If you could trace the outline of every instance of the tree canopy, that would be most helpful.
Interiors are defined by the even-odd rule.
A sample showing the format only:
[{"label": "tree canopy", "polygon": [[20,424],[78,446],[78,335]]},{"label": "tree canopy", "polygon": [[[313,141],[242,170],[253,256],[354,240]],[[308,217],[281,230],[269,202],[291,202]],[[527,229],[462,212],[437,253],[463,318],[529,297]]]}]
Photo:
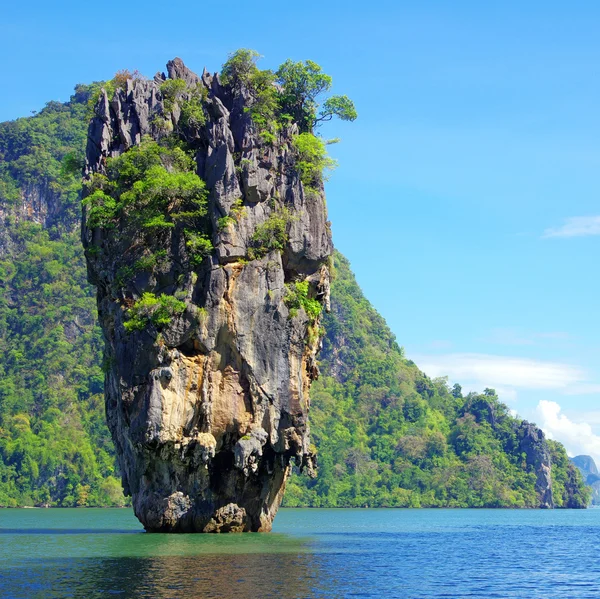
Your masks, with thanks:
[{"label": "tree canopy", "polygon": [[256,102],[261,107],[256,111],[264,118],[288,119],[298,123],[301,132],[310,132],[322,122],[330,120],[335,117],[348,121],[353,121],[358,117],[353,101],[347,96],[334,95],[325,99],[321,106],[320,97],[332,88],[332,77],[324,73],[316,62],[309,60],[295,62],[288,58],[275,72],[268,70],[260,70],[256,63],[262,56],[254,50],[240,49],[230,55],[228,60],[223,66],[221,74],[224,82],[234,88],[246,87],[254,94]]}]

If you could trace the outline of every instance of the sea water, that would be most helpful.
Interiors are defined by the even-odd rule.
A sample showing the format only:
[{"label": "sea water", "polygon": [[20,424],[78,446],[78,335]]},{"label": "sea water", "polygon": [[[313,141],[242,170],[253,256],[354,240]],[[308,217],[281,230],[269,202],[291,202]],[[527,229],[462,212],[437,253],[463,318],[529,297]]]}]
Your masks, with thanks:
[{"label": "sea water", "polygon": [[0,509],[0,595],[1,599],[108,598],[188,599],[397,598],[521,598],[600,599],[600,510],[525,510],[281,509],[271,534],[207,535],[146,534],[129,509]]}]

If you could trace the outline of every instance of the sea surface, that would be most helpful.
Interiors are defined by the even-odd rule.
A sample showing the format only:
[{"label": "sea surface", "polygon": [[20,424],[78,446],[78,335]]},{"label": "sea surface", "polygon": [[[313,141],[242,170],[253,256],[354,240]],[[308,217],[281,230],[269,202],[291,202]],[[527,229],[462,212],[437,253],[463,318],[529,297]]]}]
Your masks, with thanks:
[{"label": "sea surface", "polygon": [[366,509],[353,510],[281,509],[276,519],[273,533],[232,535],[169,535],[145,533],[129,509],[0,509],[0,595],[2,599],[104,598],[192,599],[403,598],[521,598],[600,599],[600,510],[434,510]]}]

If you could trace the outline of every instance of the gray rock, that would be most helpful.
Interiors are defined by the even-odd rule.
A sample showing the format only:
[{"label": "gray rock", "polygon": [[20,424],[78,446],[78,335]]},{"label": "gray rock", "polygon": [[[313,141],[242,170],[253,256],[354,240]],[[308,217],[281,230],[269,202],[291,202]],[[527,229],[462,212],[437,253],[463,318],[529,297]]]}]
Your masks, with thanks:
[{"label": "gray rock", "polygon": [[[179,104],[190,96],[185,91],[169,114],[170,124],[193,145],[198,174],[207,184],[214,253],[199,266],[191,265],[181,225],[149,237],[122,220],[114,229],[88,228],[84,211],[82,233],[90,281],[97,286],[99,320],[105,336],[107,369],[105,389],[107,420],[116,446],[125,492],[132,495],[135,513],[148,530],[213,532],[269,530],[281,500],[293,462],[312,473],[315,461],[309,443],[308,408],[311,381],[317,376],[316,355],[321,343],[318,335],[309,335],[309,319],[302,308],[292,316],[284,300],[287,282],[308,280],[310,296],[329,306],[329,272],[326,264],[332,248],[323,190],[306,195],[298,175],[291,140],[297,130],[294,125],[281,131],[277,143],[266,146],[245,110],[252,98],[243,90],[235,93],[205,71],[199,78],[177,58],[167,64],[168,77],[183,79],[190,86],[202,85],[209,91],[204,105],[206,124],[194,130],[181,129]],[[152,81],[131,81],[111,98],[102,94],[89,129],[86,174],[105,172],[106,160],[122,153],[148,135],[158,140],[167,133],[155,124],[166,116],[161,88],[165,75],[158,74]],[[187,307],[160,332],[150,325],[145,330],[126,333],[127,310],[145,293],[176,295]],[[273,251],[259,259],[247,260],[254,233],[272,214],[289,214],[288,241],[283,252]],[[166,251],[166,258],[153,269],[121,280],[117,274],[147,252]],[[223,216],[232,217],[226,227],[217,226]]]},{"label": "gray rock", "polygon": [[549,448],[544,435],[543,431],[533,424],[526,421],[523,421],[517,430],[517,437],[519,441],[519,452],[525,453],[527,466],[532,468],[536,475],[536,481],[535,488],[538,494],[540,504],[540,508],[554,508],[551,469],[551,457]]},{"label": "gray rock", "polygon": [[595,462],[591,456],[585,455],[581,455],[570,458],[571,463],[577,467],[581,473],[586,484],[591,487],[592,491],[591,501],[592,505],[600,505],[600,474]]}]

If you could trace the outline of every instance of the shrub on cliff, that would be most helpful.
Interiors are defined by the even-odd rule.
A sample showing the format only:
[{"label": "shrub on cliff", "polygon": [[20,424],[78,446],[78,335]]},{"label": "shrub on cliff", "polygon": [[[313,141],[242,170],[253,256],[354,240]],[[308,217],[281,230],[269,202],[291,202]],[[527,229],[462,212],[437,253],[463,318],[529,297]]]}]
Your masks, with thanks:
[{"label": "shrub on cliff", "polygon": [[260,70],[256,63],[261,56],[258,52],[248,49],[240,49],[230,55],[228,61],[223,65],[221,74],[223,82],[235,89],[246,88],[254,98],[254,105],[248,108],[258,127],[274,132],[277,126],[296,122],[301,132],[310,132],[321,122],[330,120],[335,117],[351,122],[357,118],[357,112],[353,102],[348,96],[332,96],[326,99],[321,107],[319,97],[330,90],[332,85],[332,78],[323,72],[321,67],[313,61],[308,60],[295,62],[288,59],[274,72],[270,70]]},{"label": "shrub on cliff", "polygon": [[186,303],[166,294],[162,294],[158,297],[152,293],[146,292],[134,304],[128,312],[127,319],[124,324],[125,330],[130,333],[134,331],[140,331],[145,329],[151,324],[155,326],[159,330],[169,325],[173,316],[182,314],[186,308]]},{"label": "shrub on cliff", "polygon": [[332,170],[337,166],[337,162],[328,156],[325,142],[320,138],[308,132],[296,136],[293,141],[294,146],[298,153],[298,159],[296,163],[296,167],[299,173],[301,181],[306,189],[314,192],[318,186],[322,183],[325,177],[325,171]]},{"label": "shrub on cliff", "polygon": [[120,217],[134,225],[146,228],[173,228],[178,221],[187,222],[205,217],[207,194],[204,182],[196,175],[194,161],[181,147],[162,145],[149,138],[117,157],[107,159],[107,176],[94,174],[89,183],[91,194],[82,202],[87,208],[87,222],[90,227],[113,228]]},{"label": "shrub on cliff", "polygon": [[320,112],[318,97],[331,88],[332,78],[324,73],[318,64],[310,60],[295,62],[288,59],[279,68],[276,73],[277,81],[281,86],[282,90],[280,100],[283,113],[290,115],[294,121],[298,123],[301,132],[309,132],[320,122],[337,116],[343,120],[352,121],[357,118],[357,112],[353,103],[347,96],[332,96],[325,101]]}]

